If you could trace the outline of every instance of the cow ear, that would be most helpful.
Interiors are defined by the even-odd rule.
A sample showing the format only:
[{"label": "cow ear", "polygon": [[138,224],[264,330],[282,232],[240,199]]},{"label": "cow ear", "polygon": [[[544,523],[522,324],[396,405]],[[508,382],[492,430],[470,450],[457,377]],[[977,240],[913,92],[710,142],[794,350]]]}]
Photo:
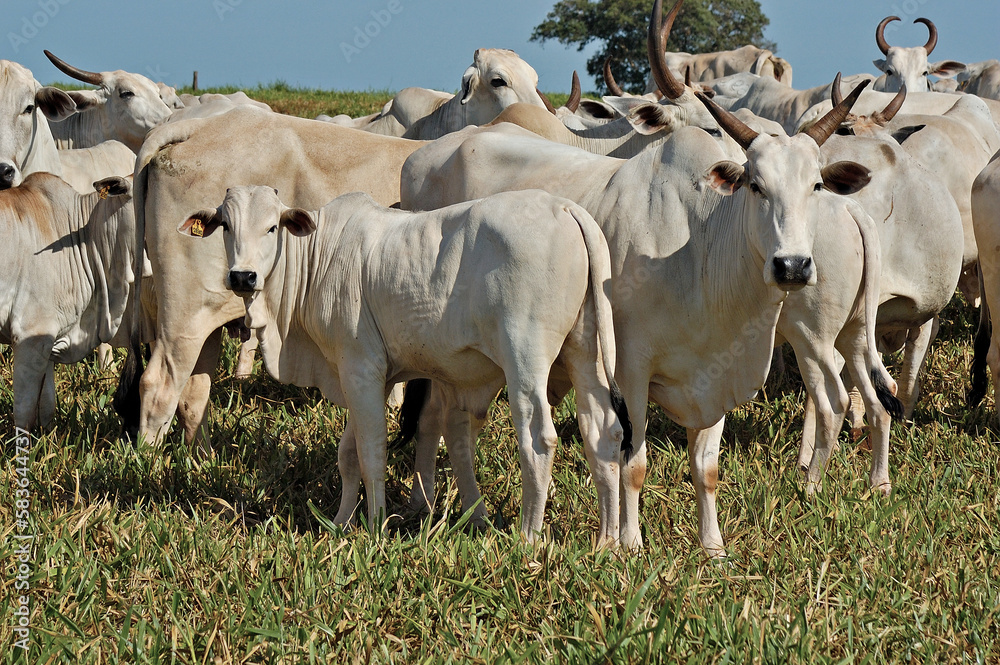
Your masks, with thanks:
[{"label": "cow ear", "polygon": [[72,98],[76,105],[77,111],[83,111],[97,106],[103,103],[103,99],[95,90],[78,90],[76,91],[68,91],[68,95]]},{"label": "cow ear", "polygon": [[855,193],[865,187],[871,181],[871,173],[869,169],[855,162],[849,161],[839,161],[822,168],[821,173],[825,188],[838,194],[847,195]]},{"label": "cow ear", "polygon": [[945,60],[929,64],[929,74],[942,78],[950,78],[958,74],[966,69],[966,65],[960,62],[949,60]]},{"label": "cow ear", "polygon": [[178,232],[184,235],[195,237],[205,237],[209,236],[218,228],[224,224],[219,214],[217,209],[199,211],[193,214],[178,226]]},{"label": "cow ear", "polygon": [[703,181],[712,189],[723,196],[731,195],[743,185],[745,172],[744,167],[732,161],[727,160],[716,163],[709,169]]},{"label": "cow ear", "polygon": [[296,208],[289,208],[282,213],[280,219],[280,224],[284,226],[293,236],[302,237],[311,234],[317,229],[316,224],[311,214],[304,210]]},{"label": "cow ear", "polygon": [[892,138],[896,140],[900,145],[914,134],[926,127],[926,125],[917,125],[915,126],[908,126],[898,129],[891,134]]},{"label": "cow ear", "polygon": [[468,102],[472,94],[478,74],[478,70],[474,66],[470,66],[463,75],[462,82],[461,98],[460,102],[463,106]]},{"label": "cow ear", "polygon": [[39,89],[35,95],[35,102],[37,106],[49,120],[56,121],[60,121],[64,120],[77,112],[78,108],[71,96],[65,92],[53,87],[46,86]]},{"label": "cow ear", "polygon": [[640,105],[633,107],[625,117],[636,132],[643,135],[651,135],[661,131],[673,131],[677,128],[676,107],[663,105],[656,103],[646,102]]},{"label": "cow ear", "polygon": [[580,104],[580,108],[589,114],[594,118],[601,119],[613,119],[619,116],[616,110],[608,104],[589,99],[583,99]]},{"label": "cow ear", "polygon": [[103,198],[110,196],[124,196],[131,195],[132,187],[132,177],[114,176],[102,179],[93,183],[95,190],[101,193]]},{"label": "cow ear", "polygon": [[872,62],[878,70],[884,72],[886,68],[886,64],[887,64],[885,59],[877,59]]}]

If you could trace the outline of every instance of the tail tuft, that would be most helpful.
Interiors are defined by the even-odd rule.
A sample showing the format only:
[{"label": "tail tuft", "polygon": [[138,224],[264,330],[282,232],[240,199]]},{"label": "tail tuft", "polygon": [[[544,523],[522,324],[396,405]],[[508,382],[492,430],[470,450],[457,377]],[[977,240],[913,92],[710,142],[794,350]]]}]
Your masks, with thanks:
[{"label": "tail tuft", "polygon": [[969,408],[974,408],[980,403],[987,393],[989,382],[987,367],[987,358],[991,341],[992,327],[984,297],[981,306],[980,322],[974,342],[974,354],[970,369],[970,388],[966,394],[966,403]]},{"label": "tail tuft", "polygon": [[406,383],[403,401],[400,407],[400,429],[396,437],[389,442],[389,449],[399,449],[408,443],[416,434],[418,427],[420,415],[429,395],[431,383],[429,379],[415,379]]},{"label": "tail tuft", "polygon": [[632,436],[633,438],[633,430],[626,404],[622,394],[614,379],[609,377],[610,381],[610,387],[612,408],[618,416],[622,426],[624,434],[621,446],[621,451],[624,455],[625,462],[628,463],[633,453]]},{"label": "tail tuft", "polygon": [[138,439],[140,414],[140,381],[144,369],[143,365],[141,345],[137,336],[133,333],[127,358],[123,366],[113,400],[113,408],[122,420],[122,435],[126,440],[134,442]]},{"label": "tail tuft", "polygon": [[892,394],[888,387],[884,377],[878,369],[872,369],[871,374],[872,383],[879,401],[891,417],[895,420],[902,420],[904,415],[904,409],[901,401]]}]

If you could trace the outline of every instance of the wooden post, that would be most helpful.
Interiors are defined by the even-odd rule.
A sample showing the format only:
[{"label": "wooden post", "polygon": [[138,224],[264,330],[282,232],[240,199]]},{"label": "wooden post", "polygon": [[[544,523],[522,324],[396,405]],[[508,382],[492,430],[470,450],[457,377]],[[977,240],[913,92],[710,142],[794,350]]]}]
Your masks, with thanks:
[{"label": "wooden post", "polygon": [[197,92],[198,90],[198,72],[196,69],[193,73],[193,78],[192,87],[193,91]]}]

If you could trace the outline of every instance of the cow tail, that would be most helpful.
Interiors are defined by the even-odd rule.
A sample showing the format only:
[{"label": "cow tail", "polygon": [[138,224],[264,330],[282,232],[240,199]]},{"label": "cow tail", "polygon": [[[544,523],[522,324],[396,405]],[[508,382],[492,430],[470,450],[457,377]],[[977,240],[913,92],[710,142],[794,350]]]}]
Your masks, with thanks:
[{"label": "cow tail", "polygon": [[881,251],[879,237],[872,219],[858,204],[849,207],[861,235],[864,258],[863,264],[865,328],[866,334],[866,363],[872,384],[879,401],[891,417],[897,420],[902,419],[904,412],[902,403],[895,395],[894,382],[885,367],[878,351],[875,333],[878,309],[881,268]]},{"label": "cow tail", "polygon": [[578,205],[566,206],[567,211],[573,216],[581,230],[587,251],[590,275],[590,287],[594,304],[598,343],[610,389],[611,404],[622,426],[624,434],[621,447],[625,462],[629,461],[633,452],[632,438],[633,431],[625,400],[615,380],[616,352],[612,309],[610,300],[611,282],[611,265],[608,247],[602,231],[589,213]]},{"label": "cow tail", "polygon": [[122,369],[113,400],[113,406],[122,421],[123,435],[133,441],[137,438],[140,424],[140,382],[144,370],[142,356],[142,309],[141,300],[144,259],[145,201],[148,184],[148,165],[163,147],[186,140],[200,124],[201,120],[193,119],[188,121],[165,125],[152,131],[140,149],[133,178],[133,200],[135,224],[135,239],[133,272],[134,282],[131,295],[133,302],[129,324],[129,346],[128,355]]},{"label": "cow tail", "polygon": [[980,318],[974,342],[974,353],[970,371],[970,379],[971,385],[966,395],[966,402],[969,409],[977,406],[985,396],[988,389],[989,380],[987,369],[987,358],[991,343],[992,327],[990,310],[985,295],[982,267],[979,271],[980,299]]},{"label": "cow tail", "polygon": [[429,396],[431,380],[427,379],[413,379],[405,384],[403,401],[400,407],[399,422],[399,431],[396,437],[389,442],[389,449],[398,449],[407,444],[416,435],[420,416]]}]

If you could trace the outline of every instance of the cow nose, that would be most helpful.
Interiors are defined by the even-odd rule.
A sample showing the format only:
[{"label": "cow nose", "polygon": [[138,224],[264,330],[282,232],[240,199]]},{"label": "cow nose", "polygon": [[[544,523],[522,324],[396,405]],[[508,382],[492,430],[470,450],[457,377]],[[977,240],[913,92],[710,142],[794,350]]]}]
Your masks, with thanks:
[{"label": "cow nose", "polygon": [[229,273],[230,288],[235,292],[240,293],[252,292],[255,288],[257,283],[257,276],[255,272],[251,271],[241,271],[231,270]]},{"label": "cow nose", "polygon": [[0,166],[0,189],[7,189],[12,187],[16,174],[16,170],[10,163],[2,163]]},{"label": "cow nose", "polygon": [[774,278],[778,285],[783,287],[790,286],[805,286],[813,276],[813,265],[811,257],[794,257],[774,257],[773,263]]}]

